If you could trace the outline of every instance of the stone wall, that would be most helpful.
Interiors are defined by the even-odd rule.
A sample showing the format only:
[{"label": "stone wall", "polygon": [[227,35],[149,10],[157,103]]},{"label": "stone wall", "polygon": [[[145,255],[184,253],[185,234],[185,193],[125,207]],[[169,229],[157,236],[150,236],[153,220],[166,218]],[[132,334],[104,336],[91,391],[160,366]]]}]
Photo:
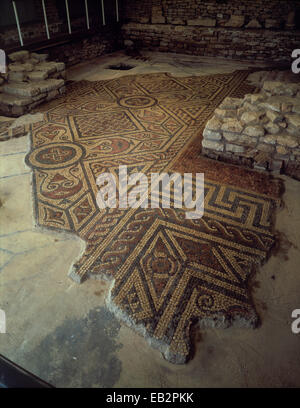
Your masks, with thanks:
[{"label": "stone wall", "polygon": [[[59,20],[59,14],[56,5],[56,1],[54,0],[45,0],[45,5],[47,12],[47,17],[48,23],[52,23]],[[44,17],[42,5],[42,2],[39,0],[34,0],[35,4],[36,11],[38,15],[40,20],[43,21]]]},{"label": "stone wall", "polygon": [[[104,27],[99,21],[101,16],[90,13],[90,22],[91,30],[87,31],[85,16],[76,18],[71,18],[72,36],[69,35],[66,19],[62,19],[57,9],[55,0],[45,0],[48,22],[51,39],[48,47],[44,45],[44,52],[49,54],[50,58],[57,61],[62,61],[70,65],[120,49],[123,44],[121,40],[121,36],[119,24],[109,23]],[[41,0],[35,0],[38,20],[31,23],[21,24],[22,34],[25,49],[35,50],[37,43],[40,50],[39,43],[47,41]],[[8,53],[15,50],[20,49],[20,44],[16,24],[6,27],[2,27],[0,31],[0,47]],[[80,37],[80,33],[83,33],[84,38]],[[54,42],[54,48],[49,45]]]},{"label": "stone wall", "polygon": [[[122,43],[119,29],[116,27],[109,28],[107,27],[100,32],[88,35],[84,38],[74,38],[70,41],[60,44],[62,45],[57,44],[53,47],[44,45],[43,52],[48,53],[52,60],[65,62],[68,66],[115,51],[122,47]],[[31,33],[37,29],[35,38],[38,38],[38,34],[45,29],[41,24],[37,24],[32,27]],[[60,33],[61,30],[60,23],[52,23],[52,32]],[[13,29],[13,34],[18,39],[17,34]]]},{"label": "stone wall", "polygon": [[67,66],[69,66],[95,58],[105,54],[114,52],[122,47],[122,43],[115,29],[106,29],[105,31],[80,39],[75,39],[71,42],[60,45],[50,48],[46,48],[42,51],[49,54],[51,60],[65,62]]},{"label": "stone wall", "polygon": [[197,55],[262,60],[266,60],[283,63],[289,63],[292,50],[299,47],[300,39],[300,32],[297,28],[297,15],[300,4],[295,0],[258,0],[254,1],[242,0],[148,0],[141,2],[137,0],[126,0],[124,6],[124,12],[125,23],[122,27],[125,46],[144,47],[161,51],[178,52]]},{"label": "stone wall", "polygon": [[226,98],[214,113],[214,115],[208,122],[203,133],[202,148],[202,154],[212,158],[257,169],[275,171],[284,171],[290,167],[300,167],[300,84],[275,81],[265,81],[261,92],[257,94],[248,94],[243,99],[235,98]]},{"label": "stone wall", "polygon": [[[42,22],[38,22],[33,24],[27,25],[22,27],[22,37],[25,44],[28,44],[35,40],[41,41],[42,40],[46,40],[46,33],[45,26]],[[18,32],[15,26],[5,28],[5,31],[0,32],[0,44],[1,48],[5,49],[18,46],[20,45],[19,39]],[[53,36],[58,34],[66,30],[64,24],[60,21],[56,21],[58,22],[49,23],[49,30]]]},{"label": "stone wall", "polygon": [[[35,8],[38,21],[34,21],[30,23],[21,23],[22,35],[24,43],[27,44],[31,43],[35,41],[39,41],[47,38],[46,33],[42,4],[41,0],[35,0]],[[47,11],[47,18],[49,26],[49,30],[52,36],[58,35],[60,33],[67,32],[67,24],[59,16],[55,0],[45,0],[45,3]],[[19,38],[16,24],[1,28],[0,33],[0,47],[4,49],[16,46],[19,46]],[[75,21],[75,26],[79,24]],[[82,25],[85,23],[82,20]]]},{"label": "stone wall", "polygon": [[[292,13],[296,11],[299,6],[297,0],[224,0],[145,0],[141,1],[137,0],[125,0],[123,13],[126,20],[143,23],[163,24],[164,23],[178,25],[194,24],[194,20],[209,19],[214,21],[206,21],[206,23],[212,23],[217,26],[241,27],[245,27],[251,23],[252,28],[274,28],[278,29],[289,28],[294,28],[293,17]],[[258,20],[254,25],[253,20]]]}]

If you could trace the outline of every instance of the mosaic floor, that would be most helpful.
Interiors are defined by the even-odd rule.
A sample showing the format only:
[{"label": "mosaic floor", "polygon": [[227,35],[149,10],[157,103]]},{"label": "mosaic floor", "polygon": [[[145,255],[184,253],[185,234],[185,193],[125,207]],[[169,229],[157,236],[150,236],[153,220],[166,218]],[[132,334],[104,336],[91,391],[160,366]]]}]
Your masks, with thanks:
[{"label": "mosaic floor", "polygon": [[[205,212],[203,218],[196,220],[187,220],[182,209],[113,209],[99,210],[96,203],[97,186],[96,179],[103,171],[116,174],[120,164],[127,165],[129,173],[142,172],[149,175],[154,172],[171,171],[182,163],[187,167],[187,157],[181,160],[185,153],[197,150],[195,140],[200,137],[201,131],[214,110],[226,96],[240,96],[254,90],[245,84],[248,71],[237,71],[232,74],[182,78],[175,78],[167,74],[153,74],[124,77],[108,81],[70,83],[67,95],[44,106],[44,121],[32,126],[31,152],[26,157],[27,164],[32,167],[36,222],[39,226],[73,232],[87,242],[86,252],[72,267],[70,277],[81,283],[85,278],[113,279],[113,285],[107,301],[108,306],[121,319],[143,334],[153,346],[159,348],[167,360],[176,363],[186,363],[190,353],[190,325],[197,322],[202,326],[226,327],[230,325],[254,327],[258,320],[248,287],[248,280],[255,266],[263,262],[274,242],[272,230],[272,216],[277,203],[277,186],[266,176],[243,169],[239,177],[234,177],[235,183],[228,183],[228,172],[235,167],[207,162],[205,172]],[[225,170],[216,174],[219,165]]]}]

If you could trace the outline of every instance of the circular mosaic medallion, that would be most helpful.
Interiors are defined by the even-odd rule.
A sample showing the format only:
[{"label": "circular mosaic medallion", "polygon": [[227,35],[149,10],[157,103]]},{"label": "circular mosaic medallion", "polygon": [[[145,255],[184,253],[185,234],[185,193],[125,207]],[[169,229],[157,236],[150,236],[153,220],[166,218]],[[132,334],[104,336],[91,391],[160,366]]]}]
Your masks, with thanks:
[{"label": "circular mosaic medallion", "polygon": [[76,144],[70,143],[52,143],[54,144],[46,145],[42,146],[36,149],[32,152],[26,157],[26,162],[29,166],[41,169],[51,169],[62,168],[70,166],[78,162],[85,153],[83,147]]},{"label": "circular mosaic medallion", "polygon": [[118,102],[120,106],[126,107],[129,108],[147,108],[152,106],[156,104],[157,103],[156,99],[153,98],[149,96],[141,95],[133,95],[135,96],[130,96],[121,98]]}]

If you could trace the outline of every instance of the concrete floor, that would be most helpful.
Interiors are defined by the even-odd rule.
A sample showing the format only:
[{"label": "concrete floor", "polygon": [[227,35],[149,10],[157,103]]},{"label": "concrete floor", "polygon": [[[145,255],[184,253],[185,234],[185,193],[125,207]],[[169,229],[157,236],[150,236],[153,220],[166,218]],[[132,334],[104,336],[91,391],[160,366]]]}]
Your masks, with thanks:
[{"label": "concrete floor", "polygon": [[[195,75],[205,75],[223,73],[230,73],[236,70],[261,67],[263,69],[271,66],[265,63],[261,63],[257,64],[257,62],[222,59],[217,59],[209,57],[202,57],[171,53],[148,52],[144,51],[141,55],[141,58],[133,58],[127,55],[122,50],[87,62],[83,62],[72,67],[68,71],[67,79],[72,80],[87,80],[91,81],[113,79],[122,76],[127,75],[146,74],[160,72],[168,72],[175,76],[180,77]],[[111,65],[121,64],[133,66],[130,70],[124,71],[107,69]]]},{"label": "concrete floor", "polygon": [[[258,272],[253,283],[253,299],[262,321],[259,329],[194,330],[193,335],[195,347],[192,360],[187,365],[177,366],[166,362],[157,351],[148,346],[145,340],[117,320],[105,307],[105,299],[110,283],[88,280],[79,286],[67,277],[68,270],[84,249],[84,244],[80,239],[70,235],[36,229],[34,225],[31,186],[31,171],[23,162],[29,143],[28,136],[0,143],[0,266],[0,309],[6,310],[7,334],[0,334],[0,353],[57,387],[300,387],[300,336],[291,332],[292,311],[300,308],[300,272],[299,268],[300,218],[299,207],[300,183],[282,175],[285,184],[284,207],[277,212],[276,228],[281,246]],[[95,80],[113,78],[120,75],[167,71],[175,75],[198,75],[229,72],[249,67],[249,63],[236,62],[167,54],[147,54],[149,61],[133,60],[121,53],[116,53],[70,68],[67,78],[75,80]],[[112,71],[104,68],[108,65],[121,62],[136,65],[131,71]]]}]

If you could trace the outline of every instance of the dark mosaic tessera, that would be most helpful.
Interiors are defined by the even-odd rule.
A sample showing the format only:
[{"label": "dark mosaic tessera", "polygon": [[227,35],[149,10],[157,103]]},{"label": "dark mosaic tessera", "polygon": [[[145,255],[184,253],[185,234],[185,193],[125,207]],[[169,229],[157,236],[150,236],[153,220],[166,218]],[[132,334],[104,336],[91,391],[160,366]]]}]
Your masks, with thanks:
[{"label": "dark mosaic tessera", "polygon": [[[239,97],[254,90],[245,83],[249,71],[237,71],[231,74],[178,78],[165,74],[152,74],[122,77],[118,79],[94,82],[81,81],[68,84],[67,95],[43,106],[44,121],[32,125],[31,151],[25,160],[33,170],[33,183],[36,221],[39,226],[75,233],[86,242],[86,249],[81,259],[72,266],[69,276],[79,283],[87,278],[112,279],[112,287],[107,299],[107,305],[117,316],[145,336],[152,346],[159,348],[167,360],[176,363],[187,362],[190,352],[190,326],[196,322],[202,327],[255,327],[258,319],[248,286],[249,278],[255,267],[265,261],[274,242],[272,220],[275,208],[278,204],[278,184],[266,175],[199,157],[202,130],[215,109],[226,96]],[[128,165],[128,173],[141,172],[145,173],[183,171],[188,172],[205,172],[205,211],[202,219],[187,220],[183,209],[133,209],[123,210],[116,208],[99,210],[96,203],[97,186],[96,179],[103,172],[117,173],[119,165]]]}]

